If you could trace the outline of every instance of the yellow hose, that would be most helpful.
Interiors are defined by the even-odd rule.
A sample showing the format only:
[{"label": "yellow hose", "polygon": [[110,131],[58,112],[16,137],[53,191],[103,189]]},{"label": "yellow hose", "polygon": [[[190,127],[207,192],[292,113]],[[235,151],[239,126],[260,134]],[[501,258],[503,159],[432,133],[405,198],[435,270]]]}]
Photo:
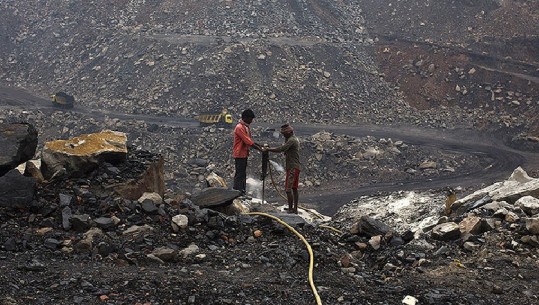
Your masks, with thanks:
[{"label": "yellow hose", "polygon": [[326,225],[319,225],[318,227],[322,228],[326,228],[331,230],[340,234],[343,234],[342,231],[339,230],[333,227]]},{"label": "yellow hose", "polygon": [[266,213],[256,212],[250,212],[246,215],[256,215],[268,217],[276,221],[284,226],[292,232],[301,239],[306,246],[310,257],[308,278],[311,289],[312,290],[318,305],[322,304],[320,297],[314,284],[313,276],[314,262],[314,257],[312,249],[310,245],[307,241],[299,232],[289,225],[277,217]]}]

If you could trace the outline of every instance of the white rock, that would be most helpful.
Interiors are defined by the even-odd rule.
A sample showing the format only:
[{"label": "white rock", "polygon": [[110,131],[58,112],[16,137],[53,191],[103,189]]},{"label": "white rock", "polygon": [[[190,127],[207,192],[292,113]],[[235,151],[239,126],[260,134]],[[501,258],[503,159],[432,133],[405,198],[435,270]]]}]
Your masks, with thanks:
[{"label": "white rock", "polygon": [[375,236],[373,236],[369,241],[369,243],[374,250],[378,250],[380,248],[381,240],[381,236],[379,235]]},{"label": "white rock", "polygon": [[531,216],[535,215],[539,213],[539,199],[536,198],[531,196],[524,196],[515,202],[516,206],[521,208],[527,215]]},{"label": "white rock", "polygon": [[409,305],[416,305],[418,301],[415,297],[407,295],[402,301],[402,304]]},{"label": "white rock", "polygon": [[186,257],[193,254],[197,253],[199,251],[199,247],[193,243],[186,248],[180,251],[179,252],[180,255],[185,258]]},{"label": "white rock", "polygon": [[145,192],[138,200],[139,203],[141,203],[145,200],[148,199],[155,203],[156,204],[160,204],[163,202],[162,198],[159,194],[155,193],[151,193]]},{"label": "white rock", "polygon": [[188,227],[188,218],[186,215],[180,214],[173,217],[172,218],[172,226],[175,232],[176,232],[180,229],[184,229]]}]

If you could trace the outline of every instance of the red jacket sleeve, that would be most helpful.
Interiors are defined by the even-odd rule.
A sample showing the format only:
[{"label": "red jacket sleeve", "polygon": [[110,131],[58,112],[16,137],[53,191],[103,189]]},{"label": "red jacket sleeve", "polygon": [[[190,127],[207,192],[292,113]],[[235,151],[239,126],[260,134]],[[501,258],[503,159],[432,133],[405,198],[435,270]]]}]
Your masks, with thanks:
[{"label": "red jacket sleeve", "polygon": [[254,142],[249,135],[245,126],[241,125],[240,124],[240,128],[236,128],[236,133],[238,136],[246,145],[251,146],[255,143]]}]

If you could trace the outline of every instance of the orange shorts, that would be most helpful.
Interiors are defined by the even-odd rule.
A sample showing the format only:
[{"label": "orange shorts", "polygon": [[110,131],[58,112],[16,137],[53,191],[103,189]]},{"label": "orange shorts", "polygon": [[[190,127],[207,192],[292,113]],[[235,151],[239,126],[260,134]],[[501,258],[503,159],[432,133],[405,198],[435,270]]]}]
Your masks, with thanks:
[{"label": "orange shorts", "polygon": [[286,192],[290,191],[290,189],[297,189],[299,184],[299,178],[300,170],[296,168],[292,168],[294,169],[288,169],[286,170],[285,189]]}]

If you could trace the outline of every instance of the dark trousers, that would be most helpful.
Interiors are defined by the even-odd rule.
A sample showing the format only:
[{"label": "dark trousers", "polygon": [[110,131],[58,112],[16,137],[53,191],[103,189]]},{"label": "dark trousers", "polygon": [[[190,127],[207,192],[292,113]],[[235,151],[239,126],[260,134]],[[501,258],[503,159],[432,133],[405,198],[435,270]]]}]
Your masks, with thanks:
[{"label": "dark trousers", "polygon": [[247,167],[247,158],[235,158],[235,169],[234,184],[233,189],[238,190],[244,192],[246,191],[246,179],[247,177],[246,173]]}]

